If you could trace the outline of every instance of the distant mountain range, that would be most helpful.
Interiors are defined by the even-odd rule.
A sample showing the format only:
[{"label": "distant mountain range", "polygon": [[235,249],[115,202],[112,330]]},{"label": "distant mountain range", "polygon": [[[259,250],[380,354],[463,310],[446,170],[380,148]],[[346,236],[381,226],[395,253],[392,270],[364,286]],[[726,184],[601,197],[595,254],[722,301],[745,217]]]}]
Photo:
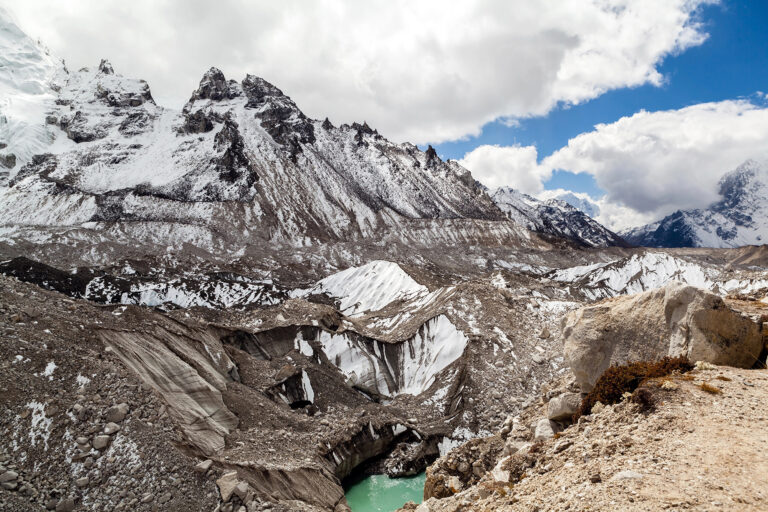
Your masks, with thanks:
[{"label": "distant mountain range", "polygon": [[768,239],[768,164],[750,160],[723,176],[719,183],[719,194],[723,198],[705,209],[680,210],[655,223],[628,230],[620,233],[623,238],[633,245],[653,247],[710,247],[721,248],[764,244]]}]

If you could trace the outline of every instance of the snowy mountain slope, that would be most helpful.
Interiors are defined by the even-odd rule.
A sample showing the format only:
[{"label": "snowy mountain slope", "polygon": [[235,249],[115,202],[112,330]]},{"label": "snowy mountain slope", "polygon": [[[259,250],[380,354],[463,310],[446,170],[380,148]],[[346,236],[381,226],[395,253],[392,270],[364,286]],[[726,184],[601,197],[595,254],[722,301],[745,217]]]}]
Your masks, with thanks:
[{"label": "snowy mountain slope", "polygon": [[572,193],[561,193],[553,198],[564,202],[583,212],[590,217],[594,218],[598,216],[600,212],[600,209],[598,205],[592,201],[578,196]]},{"label": "snowy mountain slope", "polygon": [[[29,150],[0,180],[0,225],[9,244],[69,237],[96,246],[117,245],[154,248],[194,246],[212,253],[237,254],[259,244],[305,247],[331,242],[375,239],[418,245],[454,244],[530,247],[543,244],[529,229],[557,237],[564,236],[590,247],[621,244],[617,237],[563,202],[550,201],[525,210],[523,215],[507,215],[456,161],[442,161],[431,147],[424,153],[412,144],[392,144],[364,123],[338,126],[306,117],[291,99],[265,80],[248,74],[241,82],[226,79],[219,69],[209,69],[181,112],[157,107],[146,82],[118,75],[105,60],[96,68],[69,72],[38,49],[39,66],[27,66],[26,81],[45,85],[55,76],[55,87],[36,86],[45,97],[29,124],[45,136],[23,138]],[[33,44],[4,16],[8,34],[6,46]],[[16,90],[13,101],[24,95]]]},{"label": "snowy mountain slope", "polygon": [[575,207],[562,200],[554,199],[542,201],[508,187],[501,187],[490,192],[491,197],[498,206],[514,221],[534,231],[548,235],[567,238],[588,246],[596,247],[619,246],[627,245],[620,237],[603,226]]},{"label": "snowy mountain slope", "polygon": [[52,57],[44,47],[30,38],[19,29],[8,12],[0,6],[0,184],[12,172],[28,161],[35,154],[43,152],[53,139],[53,135],[45,123],[45,112],[52,107],[56,97],[57,83],[66,72],[63,63]]},{"label": "snowy mountain slope", "polygon": [[704,209],[678,211],[655,223],[625,231],[621,235],[629,242],[637,245],[653,247],[710,247],[723,248],[765,243],[768,239],[768,163],[749,160],[721,178],[719,192],[723,199]]},{"label": "snowy mountain slope", "polygon": [[600,206],[586,194],[563,190],[564,189],[557,189],[555,190],[543,190],[537,197],[543,201],[550,199],[556,199],[562,201],[583,212],[590,217],[594,219],[600,214]]},{"label": "snowy mountain slope", "polygon": [[[145,82],[118,76],[106,60],[97,68],[68,73],[63,69],[56,90],[42,86],[56,72],[50,58],[39,52],[32,57],[46,65],[26,66],[24,78],[11,83],[18,91],[8,91],[14,102],[28,92],[46,93],[41,109],[30,122],[46,134],[46,145],[26,143],[40,154],[22,168],[22,159],[8,174],[8,186],[1,189],[0,222],[6,225],[75,226],[88,222],[163,222],[192,224],[219,231],[238,231],[244,236],[304,245],[319,241],[367,237],[377,231],[395,229],[408,219],[469,219],[500,222],[505,218],[465,169],[454,162],[442,162],[433,149],[423,152],[411,144],[392,144],[364,123],[334,127],[329,121],[309,120],[283,92],[260,78],[249,75],[240,83],[227,79],[214,67],[206,73],[181,113],[157,107]],[[6,16],[4,46],[33,45]],[[506,234],[526,238],[523,229],[511,227]]]}]

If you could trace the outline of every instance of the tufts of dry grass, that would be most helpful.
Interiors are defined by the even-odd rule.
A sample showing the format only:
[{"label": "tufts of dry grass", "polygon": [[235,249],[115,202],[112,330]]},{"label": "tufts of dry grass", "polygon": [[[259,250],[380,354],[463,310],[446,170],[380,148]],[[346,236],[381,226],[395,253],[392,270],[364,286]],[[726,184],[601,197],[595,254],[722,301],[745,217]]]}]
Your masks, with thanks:
[{"label": "tufts of dry grass", "polygon": [[723,393],[721,389],[711,385],[710,384],[706,382],[702,382],[699,386],[699,388],[706,392],[713,394],[718,394]]}]

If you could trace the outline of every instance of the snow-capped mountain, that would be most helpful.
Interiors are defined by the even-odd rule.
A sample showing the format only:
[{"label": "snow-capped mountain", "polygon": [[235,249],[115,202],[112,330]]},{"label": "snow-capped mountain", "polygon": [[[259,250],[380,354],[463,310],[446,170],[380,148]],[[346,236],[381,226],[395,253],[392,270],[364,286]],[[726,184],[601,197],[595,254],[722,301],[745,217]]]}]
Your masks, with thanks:
[{"label": "snow-capped mountain", "polygon": [[768,163],[748,160],[737,168],[723,176],[719,183],[721,200],[704,209],[678,211],[657,222],[620,233],[629,242],[637,245],[653,247],[711,247],[720,248],[764,244],[768,238]]},{"label": "snow-capped mountain", "polygon": [[534,231],[547,235],[566,238],[588,246],[596,247],[619,246],[627,245],[620,237],[603,226],[582,211],[563,200],[557,199],[550,199],[542,201],[508,187],[501,187],[490,192],[491,198],[507,215],[512,220]]},{"label": "snow-capped mountain", "polygon": [[53,139],[53,135],[44,122],[45,112],[53,107],[58,87],[57,83],[66,73],[63,63],[50,55],[47,49],[27,36],[13,21],[9,13],[0,7],[0,182],[7,177],[10,169],[19,167],[28,161],[34,154],[43,152]]},{"label": "snow-capped mountain", "polygon": [[561,190],[545,190],[539,196],[540,200],[556,199],[562,201],[583,212],[590,217],[594,219],[600,214],[600,207],[596,202],[584,194]]}]

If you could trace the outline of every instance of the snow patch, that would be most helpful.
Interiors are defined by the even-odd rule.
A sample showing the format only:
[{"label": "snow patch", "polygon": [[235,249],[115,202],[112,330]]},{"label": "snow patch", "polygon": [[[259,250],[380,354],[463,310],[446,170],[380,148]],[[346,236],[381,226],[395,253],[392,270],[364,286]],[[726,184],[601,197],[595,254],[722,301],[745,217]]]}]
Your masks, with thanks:
[{"label": "snow patch", "polygon": [[38,437],[42,438],[44,443],[44,449],[48,450],[48,440],[50,436],[50,428],[54,419],[46,417],[45,410],[45,405],[36,401],[31,401],[26,404],[26,406],[31,412],[31,426],[29,430],[29,436],[31,445],[36,446]]},{"label": "snow patch", "polygon": [[341,311],[350,316],[358,315],[368,311],[377,311],[397,300],[409,300],[429,293],[428,288],[418,283],[397,264],[389,261],[378,260],[358,267],[353,267],[324,278],[313,287],[308,290],[301,291],[304,296],[314,293],[325,293],[341,301]]},{"label": "snow patch", "polygon": [[314,391],[312,387],[310,379],[306,371],[302,370],[302,387],[304,395],[309,402],[314,403]]}]

